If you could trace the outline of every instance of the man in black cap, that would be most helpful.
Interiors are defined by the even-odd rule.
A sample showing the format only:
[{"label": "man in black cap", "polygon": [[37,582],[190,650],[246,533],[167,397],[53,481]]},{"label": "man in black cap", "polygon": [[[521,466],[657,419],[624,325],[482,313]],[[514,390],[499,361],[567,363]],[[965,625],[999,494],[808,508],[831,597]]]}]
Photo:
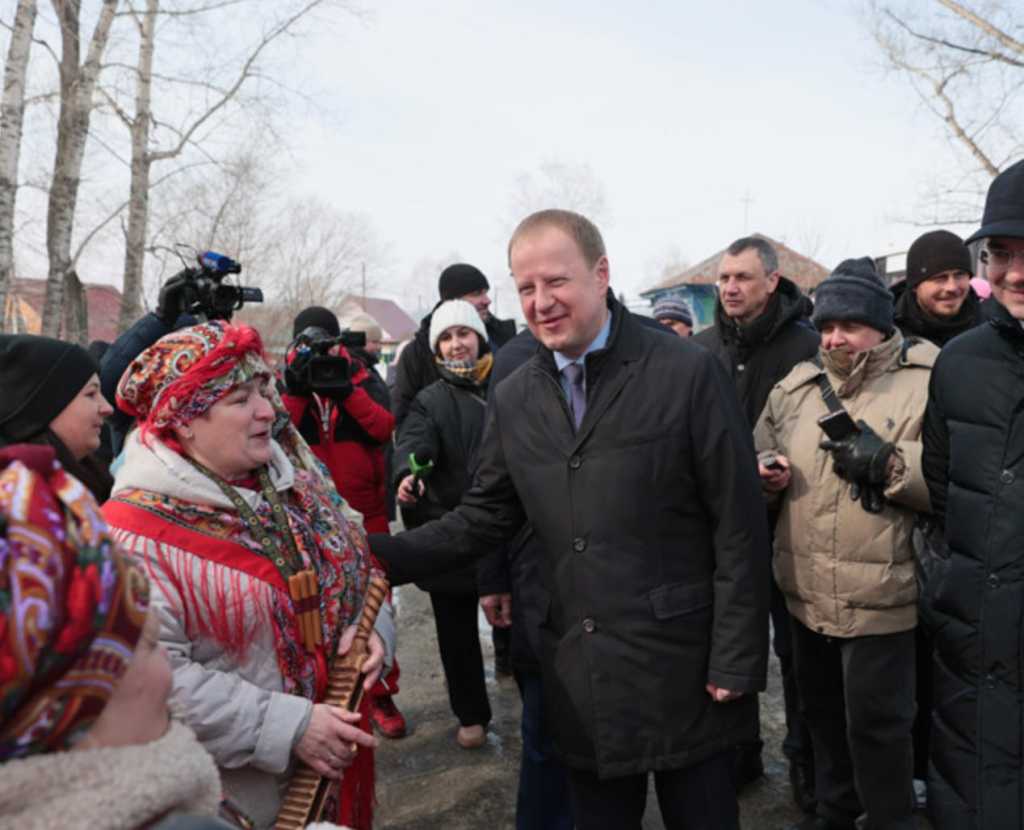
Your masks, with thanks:
[{"label": "man in black cap", "polygon": [[892,287],[895,303],[895,322],[906,337],[916,337],[928,340],[941,348],[953,338],[982,322],[980,301],[969,285],[974,269],[970,251],[959,236],[946,230],[938,230],[923,234],[914,241],[907,254],[906,280]]},{"label": "man in black cap", "polygon": [[[471,303],[477,310],[485,325],[491,350],[495,352],[517,333],[514,320],[500,320],[490,313],[489,282],[483,273],[471,264],[457,263],[444,268],[439,279],[439,304],[448,300],[461,299]],[[404,349],[396,367],[395,383],[392,392],[392,411],[396,420],[396,430],[400,428],[412,402],[418,392],[439,378],[429,336],[432,313],[424,317],[414,338]]]},{"label": "man in black cap", "polygon": [[992,308],[986,323],[967,332],[942,349],[933,373],[925,423],[923,465],[935,517],[943,525],[948,551],[925,586],[925,600],[934,631],[934,709],[929,772],[929,811],[936,830],[972,827],[1006,830],[1024,827],[1024,711],[1024,652],[1021,648],[1021,622],[1024,612],[1024,246],[1024,160],[999,173],[988,190],[981,227],[966,243],[982,240],[981,260],[992,289]]},{"label": "man in black cap", "polygon": [[[752,430],[774,385],[789,373],[796,364],[815,355],[820,339],[809,320],[811,303],[796,284],[780,274],[777,252],[770,242],[757,236],[737,239],[726,250],[718,265],[718,297],[715,310],[715,325],[695,336],[695,341],[717,355],[732,378]],[[800,699],[792,667],[791,624],[785,601],[772,580],[771,612],[774,632],[773,647],[779,659],[783,684],[786,726],[782,749],[790,764],[790,782],[794,801],[806,812],[814,811],[813,751],[800,710]],[[736,765],[737,786],[741,789],[764,774],[759,735],[754,741],[738,747]],[[773,527],[777,516],[769,510],[769,528]]]}]

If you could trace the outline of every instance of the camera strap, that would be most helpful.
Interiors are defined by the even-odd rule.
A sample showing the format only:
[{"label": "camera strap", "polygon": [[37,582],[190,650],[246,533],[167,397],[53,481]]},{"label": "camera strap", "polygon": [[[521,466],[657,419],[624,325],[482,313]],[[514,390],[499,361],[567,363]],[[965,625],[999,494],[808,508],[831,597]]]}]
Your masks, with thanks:
[{"label": "camera strap", "polygon": [[816,380],[823,400],[830,413],[834,413],[842,411],[846,411],[845,408],[839,400],[838,396],[829,380],[822,361],[820,355],[816,354],[809,360],[821,371]]},{"label": "camera strap", "polygon": [[320,616],[319,589],[315,570],[305,564],[290,527],[283,503],[270,478],[266,467],[261,467],[257,474],[261,492],[271,508],[271,517],[276,533],[271,534],[236,488],[193,458],[186,458],[191,465],[215,483],[232,504],[248,527],[255,541],[259,543],[262,555],[275,566],[288,588],[305,648],[312,654],[323,641]]}]

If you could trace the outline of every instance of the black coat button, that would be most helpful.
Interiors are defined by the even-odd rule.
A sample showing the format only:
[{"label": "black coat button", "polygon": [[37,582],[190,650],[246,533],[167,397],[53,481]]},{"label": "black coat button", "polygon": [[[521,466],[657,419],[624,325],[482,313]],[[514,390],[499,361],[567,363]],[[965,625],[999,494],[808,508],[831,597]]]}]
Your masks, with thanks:
[{"label": "black coat button", "polygon": [[999,587],[1001,583],[1000,577],[995,573],[991,573],[987,579],[987,583],[990,588],[995,589]]},{"label": "black coat button", "polygon": [[581,456],[575,455],[571,457],[569,463],[569,467],[574,470],[579,469],[582,465],[582,461]]},{"label": "black coat button", "polygon": [[1012,470],[1003,470],[1000,478],[1003,483],[1008,485],[1013,483],[1015,479],[1015,475]]},{"label": "black coat button", "polygon": [[574,551],[580,553],[584,551],[587,547],[587,543],[585,539],[581,537],[576,537],[573,541],[573,547]]},{"label": "black coat button", "polygon": [[985,676],[985,680],[984,684],[986,688],[991,689],[995,689],[996,685],[996,679],[994,675],[990,673]]},{"label": "black coat button", "polygon": [[594,620],[590,618],[584,619],[582,624],[583,630],[587,633],[593,633],[596,629],[596,624]]}]

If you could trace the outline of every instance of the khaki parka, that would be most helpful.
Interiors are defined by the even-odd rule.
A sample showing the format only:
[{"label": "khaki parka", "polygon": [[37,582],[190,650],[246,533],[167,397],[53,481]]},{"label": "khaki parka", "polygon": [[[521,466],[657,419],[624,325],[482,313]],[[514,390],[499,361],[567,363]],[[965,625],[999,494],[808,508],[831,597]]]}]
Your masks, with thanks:
[{"label": "khaki parka", "polygon": [[[915,627],[917,590],[911,536],[916,513],[929,511],[929,498],[921,467],[921,431],[927,400],[929,375],[939,349],[929,343],[916,340],[904,351],[904,338],[897,330],[887,341],[849,360],[836,353],[819,352],[825,370],[808,361],[799,364],[773,389],[754,432],[757,451],[772,450],[788,457],[793,475],[786,491],[765,496],[778,499],[781,510],[775,531],[774,574],[791,614],[807,627],[826,636],[847,637],[895,633]],[[851,418],[864,421],[885,440],[896,444],[896,466],[885,491],[886,505],[880,514],[869,514],[850,495],[850,484],[834,473],[832,455],[818,446],[825,436],[816,421],[828,412],[817,380],[824,370]]]}]

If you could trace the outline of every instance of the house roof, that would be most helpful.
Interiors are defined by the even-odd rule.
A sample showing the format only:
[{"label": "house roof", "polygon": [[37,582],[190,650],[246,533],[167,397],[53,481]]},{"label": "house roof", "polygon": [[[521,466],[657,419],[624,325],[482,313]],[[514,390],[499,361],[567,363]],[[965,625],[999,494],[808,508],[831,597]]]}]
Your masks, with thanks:
[{"label": "house roof", "polygon": [[[756,233],[751,235],[765,240],[773,245],[778,255],[780,273],[795,283],[805,292],[810,292],[829,275],[829,270],[819,263],[795,251],[786,245],[760,233]],[[724,248],[699,263],[681,272],[662,280],[653,286],[641,292],[641,296],[648,296],[664,290],[686,284],[717,284],[717,270],[719,261],[728,248]]]},{"label": "house roof", "polygon": [[381,327],[384,341],[391,342],[399,342],[409,339],[416,333],[418,325],[397,303],[388,299],[348,295],[339,306],[339,318],[343,326],[350,322],[352,318],[361,315],[369,316]]},{"label": "house roof", "polygon": [[[115,286],[89,283],[85,285],[88,319],[88,339],[112,342],[118,337],[117,327],[122,294]],[[16,278],[12,287],[12,295],[16,297],[22,312],[21,317],[25,324],[27,333],[39,333],[41,329],[41,317],[46,291],[46,281],[41,279]]]}]

